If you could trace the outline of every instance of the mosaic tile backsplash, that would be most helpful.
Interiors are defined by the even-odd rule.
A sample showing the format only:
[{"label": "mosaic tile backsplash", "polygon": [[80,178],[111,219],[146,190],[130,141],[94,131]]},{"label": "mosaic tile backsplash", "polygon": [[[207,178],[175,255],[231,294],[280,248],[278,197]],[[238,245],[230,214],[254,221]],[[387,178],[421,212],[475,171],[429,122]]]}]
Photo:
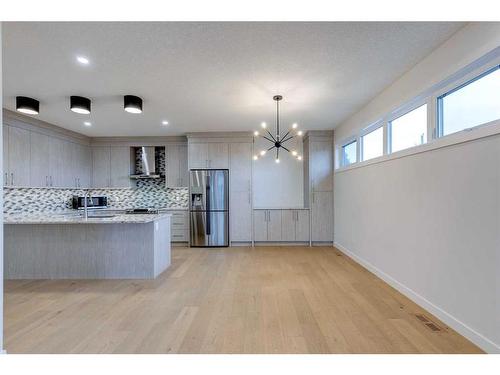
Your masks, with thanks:
[{"label": "mosaic tile backsplash", "polygon": [[[188,188],[166,188],[164,179],[158,180],[141,180],[137,188],[87,189],[88,193],[93,196],[104,195],[108,197],[108,207],[114,209],[143,208],[185,208],[188,204]],[[4,214],[27,213],[56,212],[71,209],[71,202],[73,195],[84,195],[84,189],[46,188],[12,188],[4,187]]]}]

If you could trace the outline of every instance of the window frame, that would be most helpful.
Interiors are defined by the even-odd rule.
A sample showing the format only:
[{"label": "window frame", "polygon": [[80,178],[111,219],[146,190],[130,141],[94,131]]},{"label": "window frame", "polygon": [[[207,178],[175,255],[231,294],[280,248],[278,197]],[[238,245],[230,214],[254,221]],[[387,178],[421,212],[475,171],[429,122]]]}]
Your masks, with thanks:
[{"label": "window frame", "polygon": [[[352,137],[343,142],[341,148],[340,146],[341,152],[341,167],[348,167],[359,162],[359,147],[358,138],[356,137]],[[353,162],[349,164],[346,164],[344,148],[354,143],[356,143],[356,161]]]},{"label": "window frame", "polygon": [[[359,140],[360,140],[358,148],[359,148],[359,162],[363,162],[368,160],[372,160],[380,157],[386,155],[386,132],[385,123],[383,120],[379,120],[367,127],[360,133]],[[364,142],[363,140],[365,136],[379,129],[382,128],[383,135],[382,138],[382,154],[373,158],[365,160],[364,157]]]},{"label": "window frame", "polygon": [[436,122],[435,129],[436,139],[442,138],[466,131],[470,131],[476,128],[493,123],[498,122],[500,119],[497,119],[470,127],[444,135],[443,110],[443,98],[471,84],[500,69],[500,63],[496,60],[493,64],[489,64],[466,75],[459,80],[438,91],[435,96],[436,112]]},{"label": "window frame", "polygon": [[[424,145],[425,144],[429,143],[432,138],[429,130],[430,126],[430,104],[431,98],[427,96],[427,98],[414,101],[403,107],[393,112],[388,116],[387,121],[387,154],[392,154]],[[392,151],[392,122],[398,119],[423,106],[427,105],[426,133],[426,138],[422,144],[405,148],[397,151]]]}]

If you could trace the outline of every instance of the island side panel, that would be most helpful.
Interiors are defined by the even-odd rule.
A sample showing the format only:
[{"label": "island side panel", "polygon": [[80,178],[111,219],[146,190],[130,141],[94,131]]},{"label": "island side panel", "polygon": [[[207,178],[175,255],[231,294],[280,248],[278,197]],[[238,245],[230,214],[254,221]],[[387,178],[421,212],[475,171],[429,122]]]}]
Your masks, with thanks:
[{"label": "island side panel", "polygon": [[170,266],[171,262],[171,226],[170,221],[172,217],[168,216],[161,219],[155,221],[154,229],[154,277],[156,277],[164,271]]},{"label": "island side panel", "polygon": [[155,239],[153,234],[154,222],[137,224],[17,224],[5,225],[5,279],[59,279],[70,278],[95,279],[108,278],[112,279],[123,278],[154,278],[155,274],[154,253]]}]

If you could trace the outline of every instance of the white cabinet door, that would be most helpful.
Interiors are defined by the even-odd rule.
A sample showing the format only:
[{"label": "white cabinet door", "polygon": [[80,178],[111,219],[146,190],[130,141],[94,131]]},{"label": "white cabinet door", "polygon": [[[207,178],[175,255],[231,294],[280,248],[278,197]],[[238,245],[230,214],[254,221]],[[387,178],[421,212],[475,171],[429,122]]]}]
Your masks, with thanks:
[{"label": "white cabinet door", "polygon": [[50,186],[57,187],[65,187],[64,174],[65,169],[64,160],[64,145],[65,141],[54,137],[50,137],[49,164],[49,174]]},{"label": "white cabinet door", "polygon": [[250,242],[252,239],[252,212],[250,192],[246,191],[241,192],[231,191],[230,194],[230,241],[241,241]]},{"label": "white cabinet door", "polygon": [[29,186],[34,187],[46,187],[50,186],[50,170],[49,166],[50,160],[49,156],[50,152],[50,138],[46,135],[35,132],[30,132],[30,147],[31,151],[30,156],[30,182]]},{"label": "white cabinet door", "polygon": [[333,192],[314,192],[313,195],[311,211],[312,241],[333,241]]},{"label": "white cabinet door", "polygon": [[110,187],[114,187],[118,188],[121,187],[125,188],[131,186],[130,173],[130,164],[131,160],[130,149],[128,146],[122,146],[120,147],[110,147]]},{"label": "white cabinet door", "polygon": [[268,241],[275,242],[282,241],[282,210],[268,210]]},{"label": "white cabinet door", "polygon": [[89,188],[91,184],[90,183],[91,179],[92,159],[91,150],[90,146],[82,145],[80,147],[80,158],[82,165],[81,172],[78,177],[78,182],[80,187],[85,188]]},{"label": "white cabinet door", "polygon": [[177,187],[181,186],[180,175],[180,151],[179,146],[175,145],[167,145],[165,152],[166,161],[165,159],[166,187]]},{"label": "white cabinet door", "polygon": [[30,186],[30,157],[31,152],[30,141],[30,132],[24,129],[11,126],[8,132],[9,144],[8,151],[9,149],[9,174],[8,178],[11,186]]},{"label": "white cabinet door", "polygon": [[312,188],[313,191],[333,191],[333,147],[332,142],[328,141],[323,142],[319,141],[314,141],[310,143],[309,148],[310,155],[309,156],[310,176]]},{"label": "white cabinet door", "polygon": [[252,143],[230,143],[230,189],[233,191],[251,191],[252,160]]},{"label": "white cabinet door", "polygon": [[3,173],[4,171],[3,178],[3,185],[7,187],[10,183],[9,172],[10,174],[9,167],[9,129],[10,127],[4,124],[3,125]]},{"label": "white cabinet door", "polygon": [[282,241],[295,241],[296,233],[296,210],[282,210]]},{"label": "white cabinet door", "polygon": [[187,145],[180,145],[179,147],[178,145],[179,157],[179,169],[180,187],[188,187],[189,185],[189,179],[188,156],[188,150]]},{"label": "white cabinet door", "polygon": [[208,143],[208,155],[209,163],[208,167],[212,169],[229,169],[229,149],[228,144],[224,143]]},{"label": "white cabinet door", "polygon": [[96,188],[101,188],[110,187],[110,147],[92,147],[92,186]]},{"label": "white cabinet door", "polygon": [[188,145],[189,163],[189,169],[203,169],[208,168],[208,144],[196,143],[192,143]]},{"label": "white cabinet door", "polygon": [[308,242],[310,238],[310,231],[309,210],[296,210],[295,233],[295,240],[301,242]]},{"label": "white cabinet door", "polygon": [[254,241],[267,241],[268,237],[267,235],[268,231],[267,226],[267,214],[268,210],[254,210]]}]

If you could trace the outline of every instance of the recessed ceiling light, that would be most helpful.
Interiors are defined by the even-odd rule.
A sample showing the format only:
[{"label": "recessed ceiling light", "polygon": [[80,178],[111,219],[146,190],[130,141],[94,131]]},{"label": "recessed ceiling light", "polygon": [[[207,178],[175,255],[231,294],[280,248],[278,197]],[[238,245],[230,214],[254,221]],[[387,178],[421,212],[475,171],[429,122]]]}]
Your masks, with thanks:
[{"label": "recessed ceiling light", "polygon": [[39,101],[32,98],[21,96],[17,96],[16,99],[16,110],[19,112],[26,114],[35,115],[39,113]]},{"label": "recessed ceiling light", "polygon": [[77,56],[77,58],[76,58],[79,63],[84,65],[88,65],[89,63],[89,59],[83,56]]},{"label": "recessed ceiling light", "polygon": [[70,108],[73,112],[81,114],[89,114],[91,111],[91,100],[87,98],[79,96],[71,96],[70,99]]},{"label": "recessed ceiling light", "polygon": [[90,122],[86,121],[85,120],[84,125],[89,127],[93,124]]},{"label": "recessed ceiling light", "polygon": [[141,98],[137,96],[131,95],[125,95],[124,98],[124,110],[130,113],[137,114],[142,113],[143,102]]},{"label": "recessed ceiling light", "polygon": [[162,120],[162,125],[167,125],[170,123],[168,121],[164,120],[163,122]]}]

